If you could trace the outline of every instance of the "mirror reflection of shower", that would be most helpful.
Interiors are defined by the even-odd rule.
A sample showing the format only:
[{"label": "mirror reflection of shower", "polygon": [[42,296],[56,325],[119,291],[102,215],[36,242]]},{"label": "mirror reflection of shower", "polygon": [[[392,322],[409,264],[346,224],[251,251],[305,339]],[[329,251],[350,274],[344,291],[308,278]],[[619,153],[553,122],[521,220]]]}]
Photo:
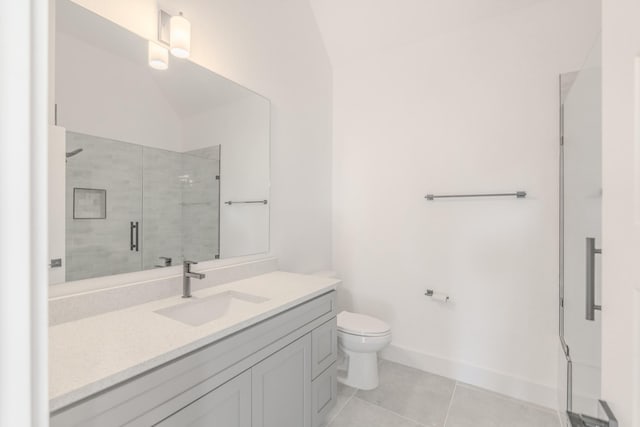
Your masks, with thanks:
[{"label": "mirror reflection of shower", "polygon": [[183,152],[156,148],[66,130],[65,147],[65,224],[66,282],[165,267],[165,258],[172,258],[174,266],[186,259],[201,261],[218,258],[220,244],[220,179],[220,145],[213,145]]}]

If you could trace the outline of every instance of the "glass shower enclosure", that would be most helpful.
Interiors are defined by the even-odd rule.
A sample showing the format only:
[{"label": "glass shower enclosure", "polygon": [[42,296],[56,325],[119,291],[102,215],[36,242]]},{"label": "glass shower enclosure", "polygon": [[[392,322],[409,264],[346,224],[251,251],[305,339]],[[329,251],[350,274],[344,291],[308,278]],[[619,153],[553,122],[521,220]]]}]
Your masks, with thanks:
[{"label": "glass shower enclosure", "polygon": [[172,151],[75,132],[66,131],[67,160],[66,168],[66,280],[70,281],[180,265],[184,260],[203,261],[216,259],[219,255],[220,146],[216,145],[183,152]]},{"label": "glass shower enclosure", "polygon": [[560,75],[560,264],[559,331],[562,353],[560,368],[560,407],[566,409],[566,424],[574,426],[616,426],[606,402],[601,401],[601,328],[600,311],[601,269],[600,258],[606,255],[606,248],[601,248],[602,175],[601,95],[601,61],[600,42],[598,39],[580,71]]}]

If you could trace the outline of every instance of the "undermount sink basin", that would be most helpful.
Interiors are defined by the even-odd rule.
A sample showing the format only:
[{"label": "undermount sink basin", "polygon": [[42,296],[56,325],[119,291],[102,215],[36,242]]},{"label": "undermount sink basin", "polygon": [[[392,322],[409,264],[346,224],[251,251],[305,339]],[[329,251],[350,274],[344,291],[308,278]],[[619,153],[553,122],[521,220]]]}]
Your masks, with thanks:
[{"label": "undermount sink basin", "polygon": [[270,300],[263,297],[235,291],[226,291],[209,297],[201,298],[193,297],[186,302],[154,311],[159,314],[189,325],[197,326],[220,318],[235,310],[241,310]]}]

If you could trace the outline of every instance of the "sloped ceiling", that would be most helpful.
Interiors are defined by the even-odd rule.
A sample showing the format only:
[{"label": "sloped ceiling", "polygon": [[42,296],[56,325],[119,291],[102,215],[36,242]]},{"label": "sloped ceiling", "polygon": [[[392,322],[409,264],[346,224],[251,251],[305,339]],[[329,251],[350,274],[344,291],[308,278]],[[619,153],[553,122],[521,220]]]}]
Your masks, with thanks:
[{"label": "sloped ceiling", "polygon": [[442,33],[455,30],[462,27],[544,1],[562,1],[560,0],[346,0],[310,0],[319,27],[329,56],[334,66],[341,60],[364,55],[373,51],[409,43]]}]

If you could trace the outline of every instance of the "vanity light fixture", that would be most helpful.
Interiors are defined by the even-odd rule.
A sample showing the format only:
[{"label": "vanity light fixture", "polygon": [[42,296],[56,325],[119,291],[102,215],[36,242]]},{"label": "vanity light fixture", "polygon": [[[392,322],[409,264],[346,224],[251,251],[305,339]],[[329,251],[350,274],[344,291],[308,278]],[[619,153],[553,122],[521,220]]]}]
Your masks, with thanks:
[{"label": "vanity light fixture", "polygon": [[179,58],[185,58],[189,57],[190,53],[191,24],[183,15],[181,11],[179,15],[171,17],[170,22],[170,50],[173,55]]},{"label": "vanity light fixture", "polygon": [[166,70],[168,67],[168,60],[169,60],[167,48],[153,41],[149,41],[148,50],[148,60],[149,66],[157,70]]},{"label": "vanity light fixture", "polygon": [[187,58],[190,54],[191,24],[183,15],[181,11],[177,16],[172,16],[164,10],[160,10],[158,17],[158,42],[149,41],[149,64],[152,68],[165,71],[168,67],[168,52],[179,58]]}]

